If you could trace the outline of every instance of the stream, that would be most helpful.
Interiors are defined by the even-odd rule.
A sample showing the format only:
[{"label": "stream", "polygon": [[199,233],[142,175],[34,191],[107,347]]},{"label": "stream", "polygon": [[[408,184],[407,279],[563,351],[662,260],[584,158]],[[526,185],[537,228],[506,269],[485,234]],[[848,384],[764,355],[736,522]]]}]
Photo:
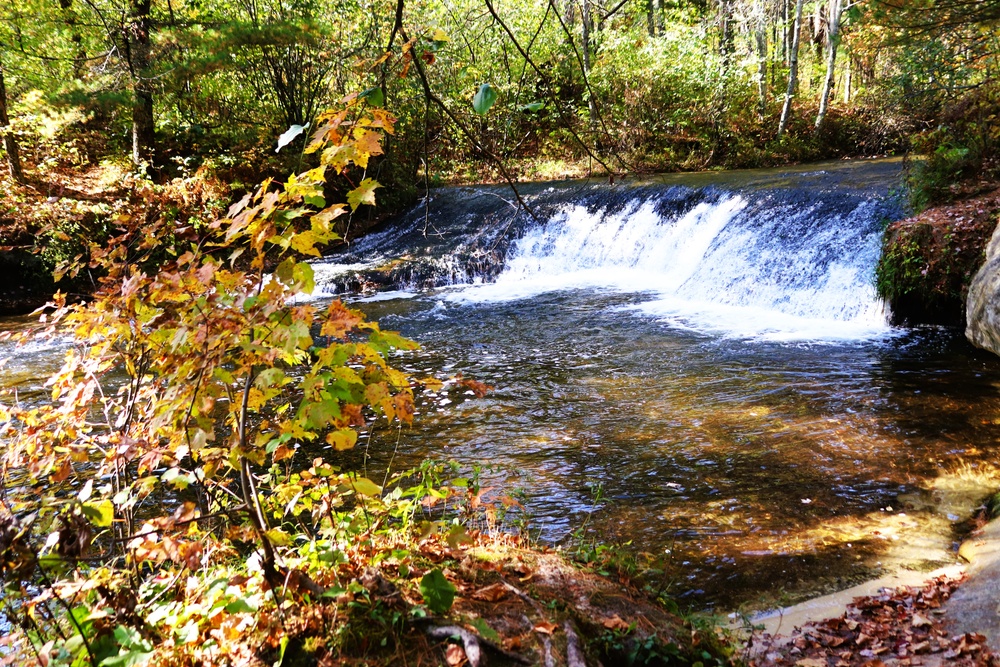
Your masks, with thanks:
[{"label": "stream", "polygon": [[[997,451],[1000,434],[1000,359],[969,346],[960,331],[938,328],[892,329],[872,287],[883,224],[901,216],[898,161],[819,164],[793,169],[668,176],[616,186],[596,182],[528,185],[523,192],[537,219],[515,209],[508,190],[498,187],[443,189],[388,228],[315,265],[321,300],[340,294],[381,323],[421,343],[421,351],[400,354],[394,362],[419,376],[463,374],[495,388],[481,400],[445,391],[421,395],[414,427],[363,433],[357,454],[372,471],[401,470],[429,459],[456,461],[464,472],[479,469],[487,499],[518,496],[529,534],[547,544],[610,543],[652,564],[658,586],[689,607],[727,609],[788,603],[900,568],[928,570],[956,560],[956,543],[976,505],[997,486]],[[30,396],[61,357],[57,347],[16,351],[0,377]]]}]

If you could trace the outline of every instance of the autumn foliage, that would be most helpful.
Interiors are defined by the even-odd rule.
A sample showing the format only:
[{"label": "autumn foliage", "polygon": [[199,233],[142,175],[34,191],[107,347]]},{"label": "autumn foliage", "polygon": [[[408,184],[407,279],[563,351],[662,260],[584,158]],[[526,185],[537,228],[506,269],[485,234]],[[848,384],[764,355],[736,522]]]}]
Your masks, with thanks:
[{"label": "autumn foliage", "polygon": [[[323,117],[307,150],[318,154],[318,166],[278,184],[267,181],[230,208],[227,216],[179,237],[172,221],[163,218],[151,225],[125,219],[109,245],[93,246],[68,272],[87,270],[102,277],[92,300],[71,306],[58,296],[34,338],[70,341],[62,368],[48,380],[49,400],[33,406],[10,395],[0,411],[4,442],[0,515],[0,567],[4,578],[4,615],[22,625],[25,637],[41,664],[135,664],[150,657],[153,644],[191,643],[223,621],[209,611],[233,613],[222,633],[241,633],[270,590],[273,605],[285,594],[323,595],[324,590],[299,562],[304,549],[313,564],[336,560],[338,531],[382,497],[381,485],[335,466],[337,453],[356,446],[359,428],[379,418],[409,424],[414,412],[411,378],[388,363],[394,350],[413,350],[416,345],[335,301],[323,309],[300,299],[314,290],[312,265],[303,260],[337,239],[330,223],[364,204],[374,204],[375,181],[363,176],[370,159],[380,153],[383,134],[393,132],[393,116],[352,96]],[[235,558],[253,563],[248,573],[224,577],[221,589],[198,578]],[[343,203],[327,204],[323,194],[328,177],[347,178],[362,174]],[[296,452],[308,447],[329,457],[304,458]]]}]

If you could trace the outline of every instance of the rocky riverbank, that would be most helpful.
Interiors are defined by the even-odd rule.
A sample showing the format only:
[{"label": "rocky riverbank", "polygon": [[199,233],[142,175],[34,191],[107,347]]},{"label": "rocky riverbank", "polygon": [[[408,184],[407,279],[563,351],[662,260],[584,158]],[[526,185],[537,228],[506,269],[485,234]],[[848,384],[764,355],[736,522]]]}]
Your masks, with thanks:
[{"label": "rocky riverbank", "polygon": [[960,327],[965,325],[966,298],[972,278],[984,262],[986,250],[1000,214],[1000,189],[992,189],[981,186],[976,195],[961,201],[929,209],[918,215],[890,224],[886,230],[882,256],[876,274],[876,284],[879,294],[889,303],[893,323],[903,325],[933,324]]},{"label": "rocky riverbank", "polygon": [[1000,656],[994,651],[1000,644],[1000,612],[996,606],[1000,591],[1000,521],[994,520],[964,540],[959,551],[965,562],[930,573],[907,572],[881,578],[841,592],[812,600],[756,618],[757,631],[748,644],[749,664],[755,667],[845,667],[855,665],[870,667],[922,665],[928,667],[941,665],[970,666],[1000,665]]}]

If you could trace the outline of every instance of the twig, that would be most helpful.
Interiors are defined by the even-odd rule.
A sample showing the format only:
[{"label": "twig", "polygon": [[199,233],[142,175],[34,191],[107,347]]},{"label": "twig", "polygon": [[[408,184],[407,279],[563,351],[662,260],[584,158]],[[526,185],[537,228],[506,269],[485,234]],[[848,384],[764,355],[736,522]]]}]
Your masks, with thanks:
[{"label": "twig", "polygon": [[[472,143],[476,149],[485,155],[494,163],[501,175],[510,187],[519,203],[533,220],[541,222],[534,213],[530,206],[525,202],[516,186],[516,181],[507,169],[502,160],[485,147],[474,133],[470,130],[466,126],[442,100],[432,92],[428,79],[419,55],[414,55],[412,60],[423,88],[425,97],[439,107]],[[401,31],[402,38],[408,41],[409,39],[405,31]]]}]

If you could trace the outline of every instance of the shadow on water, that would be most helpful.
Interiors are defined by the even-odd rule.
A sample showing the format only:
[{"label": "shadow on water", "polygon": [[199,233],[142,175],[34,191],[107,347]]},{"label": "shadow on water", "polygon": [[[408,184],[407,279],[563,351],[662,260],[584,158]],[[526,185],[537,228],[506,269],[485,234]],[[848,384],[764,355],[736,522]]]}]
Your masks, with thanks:
[{"label": "shadow on water", "polygon": [[[706,335],[677,329],[627,308],[648,296],[579,291],[551,293],[520,301],[474,305],[450,303],[440,295],[362,304],[370,315],[422,342],[424,349],[403,363],[419,373],[443,368],[482,380],[496,387],[487,399],[453,403],[451,398],[425,397],[416,429],[403,432],[397,468],[428,458],[455,459],[467,467],[487,462],[497,466],[491,484],[522,487],[540,539],[554,544],[570,539],[586,517],[586,538],[625,543],[662,561],[670,591],[697,604],[730,606],[782,590],[792,598],[839,588],[892,568],[930,569],[954,559],[955,528],[996,481],[993,465],[1000,435],[1000,361],[972,350],[957,332],[929,329],[880,340],[845,343],[774,343]],[[372,466],[385,465],[393,438],[372,443]]]},{"label": "shadow on water", "polygon": [[[532,185],[524,191],[547,217],[541,225],[513,216],[499,188],[440,190],[394,229],[355,243],[350,253],[316,264],[317,276],[329,289],[348,284],[420,288],[356,302],[370,317],[422,343],[421,351],[400,354],[394,361],[417,376],[462,373],[495,387],[484,400],[447,390],[419,396],[416,425],[397,434],[380,427],[362,436],[356,452],[307,451],[339,463],[366,465],[377,480],[389,464],[397,471],[431,459],[456,461],[467,471],[479,465],[492,498],[520,488],[533,535],[556,545],[591,540],[620,544],[662,569],[657,586],[697,607],[774,603],[835,589],[889,569],[930,569],[954,559],[956,533],[978,501],[995,487],[1000,418],[1000,360],[973,350],[957,332],[937,329],[891,330],[870,286],[884,219],[902,214],[889,192],[898,180],[899,163],[878,162],[724,174],[669,176],[614,188],[594,182]],[[4,381],[39,390],[37,378],[62,355],[55,349],[14,351]],[[440,286],[479,281],[489,285]]]}]

